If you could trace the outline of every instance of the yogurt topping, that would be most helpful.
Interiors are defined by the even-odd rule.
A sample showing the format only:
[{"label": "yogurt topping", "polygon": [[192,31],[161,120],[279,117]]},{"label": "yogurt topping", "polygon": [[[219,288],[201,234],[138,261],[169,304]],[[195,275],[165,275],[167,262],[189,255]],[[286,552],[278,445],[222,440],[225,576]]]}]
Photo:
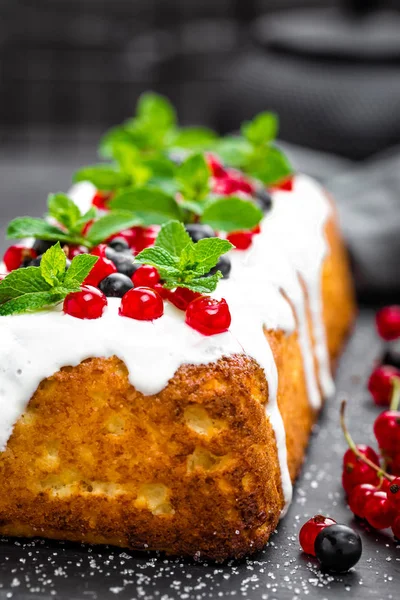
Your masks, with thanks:
[{"label": "yogurt topping", "polygon": [[[64,314],[60,307],[49,311],[0,318],[0,449],[4,450],[14,427],[41,381],[66,366],[75,366],[87,358],[117,356],[126,364],[131,384],[145,395],[155,394],[161,391],[182,364],[209,364],[225,356],[244,353],[255,359],[263,369],[269,386],[269,399],[265,409],[275,433],[286,507],[292,497],[292,487],[287,464],[285,431],[277,402],[278,374],[274,359],[263,329],[280,329],[289,334],[294,331],[297,324],[310,403],[317,409],[321,402],[306,317],[304,292],[298,276],[304,281],[309,299],[318,365],[318,374],[324,396],[332,393],[333,388],[321,309],[321,270],[327,249],[324,233],[324,225],[332,210],[322,188],[310,178],[300,175],[295,178],[293,192],[275,191],[272,210],[266,215],[261,225],[261,233],[255,237],[251,248],[247,251],[231,251],[232,267],[230,278],[220,282],[213,296],[226,299],[233,317],[229,332],[206,337],[184,324],[184,313],[166,301],[164,315],[153,322],[136,321],[118,315],[120,299],[108,298],[109,305],[102,318],[92,321],[83,321]],[[70,194],[83,211],[89,207],[94,188],[87,183],[74,186]],[[291,306],[284,296],[291,300]]]}]

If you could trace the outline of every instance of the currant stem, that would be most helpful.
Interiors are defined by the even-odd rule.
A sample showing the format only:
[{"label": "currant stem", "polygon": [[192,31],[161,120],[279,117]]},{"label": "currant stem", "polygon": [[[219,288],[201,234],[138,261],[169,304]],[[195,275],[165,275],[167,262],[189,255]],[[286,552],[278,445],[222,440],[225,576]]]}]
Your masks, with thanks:
[{"label": "currant stem", "polygon": [[358,450],[358,449],[348,430],[345,420],[345,412],[347,403],[344,399],[341,404],[340,413],[340,421],[342,430],[345,438],[350,448],[359,459],[370,467],[377,472],[379,477],[384,477],[390,481],[394,481],[395,477],[390,475],[385,471],[370,460]]},{"label": "currant stem", "polygon": [[400,378],[398,377],[394,377],[393,380],[393,387],[391,401],[390,406],[390,410],[396,411],[399,407],[400,401]]}]

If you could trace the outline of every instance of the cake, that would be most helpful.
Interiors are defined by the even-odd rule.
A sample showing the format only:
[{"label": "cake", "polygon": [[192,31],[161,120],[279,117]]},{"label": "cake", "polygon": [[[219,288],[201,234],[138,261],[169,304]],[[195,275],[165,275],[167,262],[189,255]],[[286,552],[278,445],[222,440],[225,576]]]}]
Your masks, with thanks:
[{"label": "cake", "polygon": [[[9,536],[42,537],[140,549],[159,550],[170,554],[215,559],[238,558],[263,548],[292,498],[292,487],[303,462],[309,438],[324,398],[333,395],[333,372],[355,314],[351,278],[332,200],[318,183],[305,175],[291,174],[281,185],[266,185],[271,202],[256,229],[252,229],[248,248],[229,250],[230,274],[219,280],[211,296],[217,304],[223,297],[232,317],[228,328],[209,336],[188,325],[188,315],[164,294],[162,316],[151,321],[121,315],[121,298],[109,297],[100,318],[83,320],[65,313],[60,299],[42,310],[28,310],[0,317],[0,449],[0,534]],[[69,196],[84,214],[99,190],[89,182],[75,184]],[[259,178],[228,169],[231,175],[259,191]],[[214,153],[209,161],[210,177],[217,181],[219,164]],[[244,202],[254,201],[246,188],[235,193]],[[5,297],[7,277],[0,284],[0,306]],[[240,238],[224,233],[222,237],[240,242]]]}]

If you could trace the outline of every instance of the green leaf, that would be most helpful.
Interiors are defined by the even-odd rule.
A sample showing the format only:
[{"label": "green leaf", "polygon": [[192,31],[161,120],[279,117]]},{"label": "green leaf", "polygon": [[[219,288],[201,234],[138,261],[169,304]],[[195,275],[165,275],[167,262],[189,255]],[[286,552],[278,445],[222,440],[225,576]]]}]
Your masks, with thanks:
[{"label": "green leaf", "polygon": [[0,304],[0,316],[5,316],[14,314],[18,314],[37,311],[44,308],[48,308],[57,304],[65,298],[66,294],[55,291],[40,292],[36,293],[34,292],[25,294]]},{"label": "green leaf", "polygon": [[140,263],[150,264],[161,268],[164,267],[174,269],[179,275],[179,270],[176,268],[179,263],[179,259],[168,252],[165,248],[161,247],[154,246],[143,250],[136,256],[135,260]]},{"label": "green leaf", "polygon": [[215,153],[221,158],[224,163],[232,167],[242,168],[246,163],[253,150],[253,147],[248,140],[238,136],[228,136],[216,142],[214,149]]},{"label": "green leaf", "polygon": [[110,205],[112,209],[116,209],[130,211],[135,214],[142,224],[147,225],[163,224],[171,219],[181,219],[182,215],[181,211],[174,197],[169,195],[162,191],[148,187],[132,188],[121,192],[111,201]]},{"label": "green leaf", "polygon": [[185,280],[184,282],[180,281],[177,279],[170,279],[163,285],[168,289],[173,289],[177,287],[182,287],[187,288],[193,291],[205,294],[213,292],[216,288],[219,280],[221,279],[222,275],[220,271],[208,277],[195,277],[189,280]]},{"label": "green leaf", "polygon": [[8,274],[4,280],[0,284],[0,304],[12,299],[18,298],[28,292],[36,293],[50,291],[52,287],[42,278],[40,267],[28,267],[15,270]]},{"label": "green leaf", "polygon": [[195,263],[195,269],[197,273],[206,274],[218,263],[219,257],[232,249],[233,245],[227,240],[216,238],[206,238],[198,241],[194,246],[193,258]]},{"label": "green leaf", "polygon": [[97,256],[86,254],[82,254],[75,257],[72,261],[70,267],[66,273],[63,283],[64,286],[69,286],[75,283],[80,284],[85,280],[98,260]]},{"label": "green leaf", "polygon": [[170,221],[161,227],[160,232],[159,232],[155,243],[155,247],[161,248],[167,251],[171,255],[176,258],[180,257],[183,250],[188,246],[194,245],[183,224],[177,221]]},{"label": "green leaf", "polygon": [[205,204],[203,203],[205,202],[198,202],[187,200],[182,200],[180,203],[180,207],[193,213],[198,216],[201,216],[203,213]]},{"label": "green leaf", "polygon": [[30,237],[38,238],[48,241],[62,241],[74,243],[80,243],[75,236],[65,232],[42,219],[29,217],[19,217],[10,222],[7,229],[7,237],[10,239],[20,239]]},{"label": "green leaf", "polygon": [[134,132],[131,131],[123,125],[119,125],[108,130],[103,136],[100,141],[99,150],[99,155],[103,158],[110,159],[114,157],[114,150],[118,144],[125,144],[133,146],[136,146],[137,142],[137,137]]},{"label": "green leaf", "polygon": [[269,143],[275,139],[277,135],[279,124],[277,114],[270,112],[262,112],[255,117],[250,121],[243,123],[241,129],[243,136],[251,143],[257,146]]},{"label": "green leaf", "polygon": [[233,231],[246,230],[250,230],[257,226],[263,216],[263,211],[252,202],[238,197],[229,196],[227,197],[221,197],[211,201],[206,207],[201,217],[201,221],[208,224],[216,230],[220,230],[228,233]]},{"label": "green leaf", "polygon": [[54,287],[60,283],[60,279],[65,272],[66,268],[66,257],[61,247],[59,242],[45,252],[42,258],[40,266],[41,275],[46,282],[51,286]]},{"label": "green leaf", "polygon": [[173,147],[196,150],[202,150],[210,148],[217,139],[216,133],[210,129],[202,127],[185,127],[180,129],[170,137],[169,145]]},{"label": "green leaf", "polygon": [[129,211],[115,210],[100,218],[94,222],[87,233],[86,238],[93,247],[107,239],[112,235],[130,227],[136,226],[141,224],[140,218],[136,215]]},{"label": "green leaf", "polygon": [[77,221],[81,218],[81,214],[76,204],[64,194],[60,193],[50,194],[48,198],[48,203],[49,215],[69,230],[73,229]]},{"label": "green leaf", "polygon": [[176,178],[180,186],[181,191],[185,198],[185,199],[194,200],[204,197],[208,192],[210,188],[210,184],[211,172],[203,155],[201,154],[194,154],[182,163],[177,169]]},{"label": "green leaf", "polygon": [[96,208],[92,206],[88,211],[77,220],[74,227],[74,231],[79,232],[81,232],[84,227],[88,222],[93,220],[96,218],[97,214]]},{"label": "green leaf", "polygon": [[272,184],[284,180],[294,172],[288,160],[281,150],[272,146],[266,149],[264,153],[258,153],[249,163],[246,170],[250,174],[259,179],[266,184]]},{"label": "green leaf", "polygon": [[138,102],[137,109],[137,118],[151,124],[155,128],[160,128],[166,130],[176,124],[176,114],[174,108],[166,97],[150,92],[141,95]]},{"label": "green leaf", "polygon": [[113,166],[99,164],[82,168],[75,173],[73,177],[73,182],[87,181],[91,182],[98,190],[114,190],[129,185],[131,182],[131,178],[125,173],[119,172],[112,167]]}]

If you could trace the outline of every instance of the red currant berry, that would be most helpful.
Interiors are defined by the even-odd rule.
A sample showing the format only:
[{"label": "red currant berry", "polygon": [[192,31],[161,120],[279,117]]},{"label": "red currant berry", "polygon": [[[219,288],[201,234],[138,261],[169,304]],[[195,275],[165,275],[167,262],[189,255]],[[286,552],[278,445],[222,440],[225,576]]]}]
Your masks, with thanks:
[{"label": "red currant berry", "polygon": [[137,236],[137,229],[142,229],[140,228],[131,228],[129,229],[125,229],[120,232],[115,234],[111,236],[107,239],[107,242],[111,242],[113,240],[117,238],[122,238],[126,241],[131,249],[134,245],[135,240]]},{"label": "red currant berry", "polygon": [[331,525],[336,524],[336,521],[328,517],[320,515],[316,515],[304,524],[301,529],[299,534],[299,538],[300,544],[304,552],[313,556],[315,556],[315,551],[314,546],[316,537],[322,530]]},{"label": "red currant berry", "polygon": [[98,191],[97,191],[92,200],[92,205],[102,210],[108,210],[108,203],[111,198],[112,194],[110,192]]},{"label": "red currant berry", "polygon": [[157,237],[158,232],[159,228],[151,226],[153,227],[140,227],[134,228],[136,232],[135,238],[133,242],[133,247],[136,253],[140,252],[144,249],[153,246]]},{"label": "red currant berry", "polygon": [[100,290],[94,287],[85,285],[86,286],[82,286],[81,291],[72,293],[67,296],[64,301],[63,309],[65,313],[71,316],[82,319],[96,319],[101,317],[107,304],[107,298]]},{"label": "red currant berry", "polygon": [[167,297],[170,302],[175,305],[178,309],[182,310],[186,310],[189,304],[194,300],[201,297],[201,294],[193,291],[186,288],[178,288],[173,291],[169,291]]},{"label": "red currant berry", "polygon": [[273,185],[272,188],[275,189],[286,191],[290,192],[293,191],[293,177],[290,177],[286,179]]},{"label": "red currant berry", "polygon": [[88,249],[84,246],[80,245],[72,245],[68,247],[68,258],[71,260],[77,256],[81,254],[86,254],[88,253]]},{"label": "red currant berry", "polygon": [[400,515],[398,516],[397,516],[392,525],[392,530],[394,537],[400,540]]},{"label": "red currant berry", "polygon": [[376,529],[385,529],[391,526],[396,515],[395,509],[393,507],[389,502],[386,492],[382,491],[374,491],[367,499],[364,508],[364,512],[365,518],[372,527]]},{"label": "red currant berry", "polygon": [[129,291],[123,296],[119,313],[120,315],[138,320],[144,320],[146,321],[158,319],[164,314],[164,306],[162,298],[157,292],[150,288],[142,287],[137,287]]},{"label": "red currant berry", "polygon": [[101,281],[110,275],[117,272],[117,269],[112,261],[108,259],[104,256],[100,255],[96,263],[87,277],[84,282],[85,285],[91,285],[97,287]]},{"label": "red currant berry", "polygon": [[359,459],[359,462],[353,464],[351,463],[347,464],[343,471],[342,482],[343,487],[347,494],[349,494],[355,486],[364,483],[368,483],[377,486],[379,483],[379,477],[374,469]]},{"label": "red currant berry", "polygon": [[400,452],[397,452],[391,459],[389,463],[390,473],[397,476],[400,476]]},{"label": "red currant berry", "polygon": [[387,454],[390,456],[394,456],[400,449],[400,411],[396,410],[387,410],[380,414],[375,421],[374,426],[374,432],[380,448]]},{"label": "red currant berry", "polygon": [[90,220],[84,225],[84,226],[82,230],[82,235],[85,236],[87,235],[94,222],[94,219]]},{"label": "red currant berry", "polygon": [[158,272],[156,268],[152,266],[148,265],[143,265],[137,269],[132,276],[132,280],[136,288],[137,287],[148,287],[153,288],[160,281],[160,277]]},{"label": "red currant berry", "polygon": [[363,519],[365,515],[364,510],[366,501],[369,495],[374,492],[378,489],[376,487],[370,484],[359,484],[353,488],[349,495],[348,502],[350,509],[356,516]]},{"label": "red currant berry", "polygon": [[385,477],[382,479],[378,489],[380,490],[378,491],[384,491],[384,492],[388,493],[388,490],[392,482]]},{"label": "red currant berry", "polygon": [[[359,444],[355,446],[359,452],[375,464],[379,466],[379,458],[377,454],[373,448],[369,446],[363,444]],[[361,459],[360,460],[350,447],[345,453],[343,459],[343,466],[345,467],[350,464],[354,464],[359,463]]]},{"label": "red currant berry", "polygon": [[164,286],[160,283],[158,283],[154,285],[152,289],[154,289],[163,299],[167,299],[169,296],[170,290],[167,289],[163,287]]},{"label": "red currant berry", "polygon": [[391,400],[393,389],[393,380],[396,376],[400,378],[400,371],[394,367],[385,365],[375,368],[371,374],[368,383],[368,388],[376,404],[382,406],[389,406]]},{"label": "red currant berry", "polygon": [[236,249],[241,250],[247,250],[251,245],[254,234],[250,231],[241,231],[237,232],[233,232],[227,235],[227,240],[231,242],[235,247]]},{"label": "red currant berry", "polygon": [[390,504],[397,512],[400,516],[400,476],[391,482],[387,490],[387,496]]},{"label": "red currant berry", "polygon": [[209,167],[214,178],[218,178],[216,179],[222,178],[226,176],[226,172],[221,162],[213,155],[208,153],[207,158],[207,163]]},{"label": "red currant berry", "polygon": [[385,307],[379,311],[376,316],[376,326],[378,333],[380,337],[387,341],[395,340],[400,337],[400,305],[394,305]]},{"label": "red currant berry", "polygon": [[207,296],[203,296],[192,301],[188,306],[186,312],[186,323],[191,327],[204,335],[212,335],[224,332],[228,329],[231,323],[231,317],[228,305],[224,299],[218,300]]},{"label": "red currant berry", "polygon": [[251,234],[256,235],[261,233],[261,229],[260,225],[258,225],[250,231],[253,233]]},{"label": "red currant berry", "polygon": [[4,255],[3,261],[8,271],[10,272],[19,268],[20,268],[24,260],[31,260],[36,258],[37,254],[32,248],[28,248],[21,244],[17,244],[12,246],[7,249]]}]

